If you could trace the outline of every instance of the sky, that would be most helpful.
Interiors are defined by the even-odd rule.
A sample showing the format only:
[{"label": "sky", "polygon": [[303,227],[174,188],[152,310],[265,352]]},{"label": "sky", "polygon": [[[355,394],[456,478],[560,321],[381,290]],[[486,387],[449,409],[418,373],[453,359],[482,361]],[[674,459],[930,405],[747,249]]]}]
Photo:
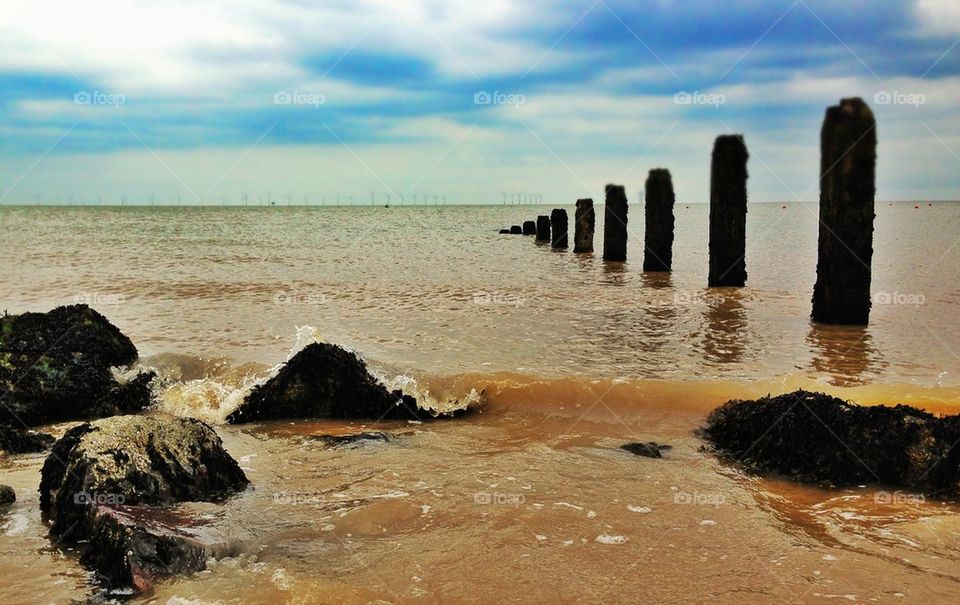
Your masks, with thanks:
[{"label": "sky", "polygon": [[815,201],[818,197],[819,132],[825,109],[845,97],[860,96],[872,106],[878,122],[878,199],[883,200],[960,199],[960,3],[955,0],[653,0],[570,0],[441,2],[434,0],[91,0],[4,0],[0,33],[0,203],[260,203],[354,203],[446,200],[450,203],[494,203],[524,199],[560,204],[588,196],[601,201],[605,183],[625,184],[632,200],[639,199],[649,169],[670,168],[680,203],[708,201],[710,156],[716,135],[742,132],[750,152],[748,193],[753,202]]}]

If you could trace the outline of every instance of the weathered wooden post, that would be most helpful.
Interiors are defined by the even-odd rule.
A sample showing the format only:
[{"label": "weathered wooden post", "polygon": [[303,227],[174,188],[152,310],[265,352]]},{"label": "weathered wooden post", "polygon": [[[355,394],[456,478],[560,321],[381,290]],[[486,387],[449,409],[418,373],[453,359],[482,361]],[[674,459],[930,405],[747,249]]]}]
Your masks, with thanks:
[{"label": "weathered wooden post", "polygon": [[568,217],[565,209],[553,209],[550,217],[552,236],[552,248],[568,248]]},{"label": "weathered wooden post", "polygon": [[626,261],[627,235],[627,223],[628,203],[624,187],[616,185],[608,184],[605,189],[605,205],[604,246],[603,259],[607,261]]},{"label": "weathered wooden post", "polygon": [[747,166],[748,152],[742,135],[725,135],[717,138],[712,156],[709,251],[709,275],[708,286],[713,287],[744,287],[747,277],[745,262],[745,235],[747,204]]},{"label": "weathered wooden post", "polygon": [[813,292],[811,318],[817,323],[868,325],[871,306],[870,294],[875,206],[876,147],[877,142],[875,117],[869,107],[861,98],[843,99],[839,105],[828,108],[821,131],[821,167],[817,280]]},{"label": "weathered wooden post", "polygon": [[674,214],[675,195],[669,170],[663,169],[652,169],[645,184],[645,252],[643,270],[651,272],[670,272],[672,268],[672,251],[675,221]]},{"label": "weathered wooden post", "polygon": [[513,234],[522,234],[522,227],[519,225],[512,225],[510,229],[510,233]]},{"label": "weathered wooden post", "polygon": [[593,244],[595,225],[595,216],[592,199],[587,198],[585,199],[578,199],[576,203],[575,220],[575,240],[574,253],[592,253],[594,249]]},{"label": "weathered wooden post", "polygon": [[536,227],[536,223],[531,220],[527,220],[529,221],[524,221],[522,226],[523,230],[523,235],[535,235],[537,230]]},{"label": "weathered wooden post", "polygon": [[544,215],[539,215],[537,219],[536,236],[536,241],[541,242],[547,242],[551,241],[551,221],[550,216]]}]

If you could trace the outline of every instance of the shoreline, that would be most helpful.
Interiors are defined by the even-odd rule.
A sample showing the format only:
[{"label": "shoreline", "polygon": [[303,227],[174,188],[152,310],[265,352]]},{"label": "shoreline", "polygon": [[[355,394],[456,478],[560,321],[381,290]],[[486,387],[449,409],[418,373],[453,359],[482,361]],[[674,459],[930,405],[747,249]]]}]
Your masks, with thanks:
[{"label": "shoreline", "polygon": [[[14,570],[25,564],[44,571],[28,576],[29,583],[69,574],[75,583],[44,590],[107,595],[103,588],[132,584],[135,593],[116,593],[146,603],[158,594],[177,598],[184,589],[208,599],[222,592],[221,586],[254,585],[264,600],[278,600],[296,584],[332,578],[381,597],[392,592],[386,581],[368,583],[350,557],[400,553],[385,574],[393,584],[407,581],[406,561],[418,564],[417,592],[458,597],[475,594],[480,582],[446,594],[452,578],[470,578],[476,570],[510,577],[516,566],[502,557],[500,544],[524,556],[548,557],[557,572],[578,568],[587,552],[596,566],[585,578],[568,582],[566,593],[580,598],[591,593],[594,577],[612,564],[626,575],[660,536],[684,529],[654,564],[665,573],[689,564],[704,540],[726,554],[710,564],[714,573],[725,573],[727,553],[745,565],[752,553],[738,548],[743,530],[764,539],[764,558],[776,558],[799,531],[809,534],[797,561],[807,571],[844,556],[856,557],[891,576],[891,591],[916,569],[865,551],[856,540],[862,531],[902,532],[910,555],[925,543],[925,534],[900,526],[902,520],[950,523],[957,506],[892,483],[841,483],[830,489],[828,477],[782,482],[788,474],[759,473],[729,462],[706,435],[705,415],[730,399],[752,399],[805,387],[836,392],[859,403],[907,404],[956,410],[957,388],[870,384],[834,387],[804,374],[757,380],[659,380],[537,376],[520,372],[473,372],[445,375],[395,370],[389,363],[370,363],[335,345],[310,343],[278,367],[169,353],[140,359],[113,376],[122,380],[159,370],[155,403],[133,414],[119,410],[82,427],[79,420],[36,425],[61,437],[50,456],[28,454],[1,462],[21,498],[11,510],[2,538],[15,556],[0,556],[0,570]],[[225,476],[220,470],[195,474],[181,458],[187,452],[207,452],[208,460],[228,460],[243,483],[224,500],[203,495],[150,504],[133,491],[133,507],[92,499],[85,531],[107,550],[84,549],[81,559],[22,553],[49,540],[42,514],[48,468],[60,468],[59,443],[86,452],[70,460],[140,476],[127,465],[149,465],[152,470],[175,469],[189,481]],[[794,415],[766,445],[779,451],[786,435],[803,445],[843,453],[831,440],[816,441],[816,426]],[[448,412],[473,410],[456,418],[432,421],[429,415],[391,414],[407,397],[413,404]],[[180,553],[172,562],[150,556],[153,539]],[[137,554],[116,578],[110,556]],[[266,584],[247,577],[247,566],[272,570]],[[334,574],[316,574],[314,561],[334,562]],[[871,540],[866,550],[883,552],[887,533]],[[726,425],[750,433],[757,423],[734,420]],[[232,424],[240,401],[251,422]],[[64,529],[74,513],[70,506],[57,508]],[[878,433],[894,439],[884,428],[867,432],[871,448]],[[938,555],[923,558],[925,568],[938,569]],[[55,542],[55,548],[70,550],[83,542]],[[835,411],[845,409],[843,402],[819,402]],[[763,579],[755,575],[741,579],[745,587]],[[786,532],[775,518],[791,516]],[[803,586],[805,571],[788,577]],[[40,473],[40,503],[32,490]],[[112,496],[95,484],[89,493]],[[492,534],[499,547],[484,548]],[[774,421],[756,442],[779,426]],[[218,426],[183,420],[192,416]],[[80,477],[100,477],[81,469]],[[755,400],[734,406],[763,405]]]},{"label": "shoreline", "polygon": [[[664,379],[543,375],[508,371],[470,372],[451,374],[412,371],[400,374],[394,374],[389,365],[373,360],[370,366],[375,375],[391,389],[401,389],[435,409],[448,411],[471,402],[482,402],[483,409],[570,415],[582,414],[602,397],[607,412],[625,417],[658,409],[680,412],[702,417],[721,404],[734,399],[755,399],[768,395],[803,390],[820,392],[865,406],[906,404],[935,414],[946,415],[960,413],[960,386],[870,382],[840,385],[802,373],[759,379]],[[205,374],[194,373],[174,379],[161,372],[155,409],[173,414],[190,416],[220,424],[229,412],[253,386],[267,380],[276,366],[252,362],[235,364],[219,359],[213,364],[219,371]],[[149,355],[138,369],[157,369]]]}]

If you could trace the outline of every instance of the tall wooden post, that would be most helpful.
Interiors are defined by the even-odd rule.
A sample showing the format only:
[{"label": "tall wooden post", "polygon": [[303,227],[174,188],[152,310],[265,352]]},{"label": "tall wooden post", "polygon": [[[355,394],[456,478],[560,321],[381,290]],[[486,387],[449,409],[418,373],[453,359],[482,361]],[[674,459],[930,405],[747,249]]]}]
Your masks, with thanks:
[{"label": "tall wooden post", "polygon": [[627,237],[627,224],[628,202],[624,187],[616,185],[608,184],[605,189],[604,234],[604,246],[603,259],[609,261],[626,261]]},{"label": "tall wooden post", "polygon": [[651,272],[670,272],[672,268],[672,251],[675,221],[674,214],[675,195],[670,172],[665,169],[655,169],[650,171],[645,187],[645,250],[643,270]]},{"label": "tall wooden post", "polygon": [[551,221],[550,216],[544,215],[539,215],[537,218],[536,233],[536,241],[541,242],[551,242]]},{"label": "tall wooden post", "polygon": [[593,245],[595,225],[595,216],[592,199],[578,199],[576,203],[575,220],[575,239],[574,253],[591,253],[594,249]]},{"label": "tall wooden post", "polygon": [[875,118],[869,106],[860,98],[843,99],[839,106],[830,107],[826,113],[821,132],[821,167],[817,280],[814,288],[811,317],[816,323],[868,325],[871,306],[870,295],[876,189],[875,185],[877,136]]},{"label": "tall wooden post", "polygon": [[745,262],[745,235],[747,204],[747,166],[748,152],[742,135],[724,135],[716,139],[712,160],[711,181],[709,258],[709,287],[744,287],[747,277]]},{"label": "tall wooden post", "polygon": [[568,216],[565,209],[553,209],[551,213],[552,248],[568,248]]}]

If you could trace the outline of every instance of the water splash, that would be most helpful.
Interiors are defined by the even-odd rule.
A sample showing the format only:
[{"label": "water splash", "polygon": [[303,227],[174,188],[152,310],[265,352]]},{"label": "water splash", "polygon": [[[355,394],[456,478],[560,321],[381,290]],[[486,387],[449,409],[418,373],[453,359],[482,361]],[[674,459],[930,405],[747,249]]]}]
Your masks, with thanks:
[{"label": "water splash", "polygon": [[381,365],[370,365],[367,370],[390,391],[399,390],[416,398],[419,406],[437,415],[448,414],[472,408],[482,407],[486,401],[486,392],[471,387],[468,392],[459,392],[447,385],[442,385],[440,377],[417,379],[410,370],[398,372]]}]

